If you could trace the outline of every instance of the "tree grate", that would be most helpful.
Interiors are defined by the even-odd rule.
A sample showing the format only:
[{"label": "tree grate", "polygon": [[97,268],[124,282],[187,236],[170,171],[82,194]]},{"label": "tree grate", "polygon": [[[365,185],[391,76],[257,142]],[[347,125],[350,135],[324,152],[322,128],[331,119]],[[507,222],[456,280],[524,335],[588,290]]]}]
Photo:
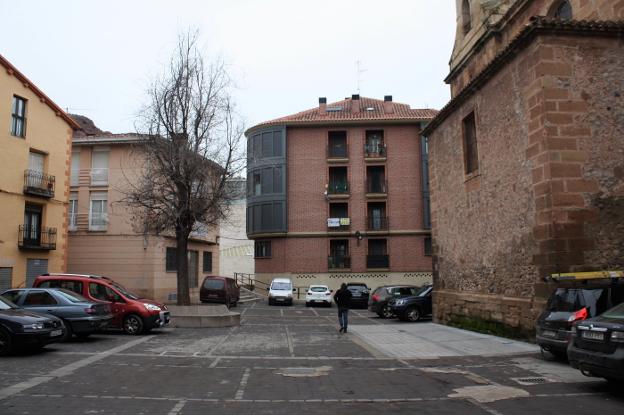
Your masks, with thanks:
[{"label": "tree grate", "polygon": [[524,385],[534,385],[547,383],[552,382],[548,379],[543,377],[526,377],[522,378],[513,378],[511,379],[519,384]]}]

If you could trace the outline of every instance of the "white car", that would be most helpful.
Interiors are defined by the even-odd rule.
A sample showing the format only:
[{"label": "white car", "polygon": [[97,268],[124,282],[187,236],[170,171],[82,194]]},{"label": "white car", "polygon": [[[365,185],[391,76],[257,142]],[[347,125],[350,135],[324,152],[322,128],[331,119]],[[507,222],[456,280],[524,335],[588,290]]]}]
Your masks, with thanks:
[{"label": "white car", "polygon": [[319,303],[327,306],[331,307],[333,297],[332,296],[332,290],[330,290],[328,286],[324,285],[311,285],[308,289],[306,293],[306,306]]},{"label": "white car", "polygon": [[279,303],[289,305],[293,305],[293,292],[296,291],[293,287],[292,281],[287,278],[277,278],[273,279],[269,288],[269,292],[268,305],[274,305]]}]

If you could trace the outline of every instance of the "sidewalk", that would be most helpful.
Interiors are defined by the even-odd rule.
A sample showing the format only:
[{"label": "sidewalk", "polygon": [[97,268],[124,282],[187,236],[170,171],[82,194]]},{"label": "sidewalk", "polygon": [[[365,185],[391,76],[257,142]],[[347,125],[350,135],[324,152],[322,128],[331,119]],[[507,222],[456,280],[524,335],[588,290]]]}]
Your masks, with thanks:
[{"label": "sidewalk", "polygon": [[421,322],[410,324],[375,325],[349,325],[349,331],[380,352],[389,357],[402,358],[429,359],[442,357],[469,356],[496,356],[522,354],[539,352],[539,346],[532,344],[464,330],[429,322]]}]

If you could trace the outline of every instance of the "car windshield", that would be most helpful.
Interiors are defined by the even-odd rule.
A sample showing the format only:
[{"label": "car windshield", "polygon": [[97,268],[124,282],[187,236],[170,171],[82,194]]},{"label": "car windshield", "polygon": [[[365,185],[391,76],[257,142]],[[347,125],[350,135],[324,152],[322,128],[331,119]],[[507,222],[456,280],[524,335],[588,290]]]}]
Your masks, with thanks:
[{"label": "car windshield", "polygon": [[62,295],[65,298],[71,302],[76,303],[88,302],[90,301],[86,298],[72,291],[65,289],[57,289],[56,291]]},{"label": "car windshield", "polygon": [[18,308],[17,306],[8,300],[0,296],[0,310],[6,310]]},{"label": "car windshield", "polygon": [[312,286],[314,287],[310,287],[310,291],[315,292],[323,292],[327,291],[327,287],[321,286]]},{"label": "car windshield", "polygon": [[224,287],[224,281],[220,279],[208,279],[204,282],[204,286],[206,289],[217,290],[222,290]]},{"label": "car windshield", "polygon": [[140,298],[138,295],[134,294],[128,290],[124,287],[117,283],[112,283],[111,285],[126,297],[133,300],[136,300]]},{"label": "car windshield", "polygon": [[273,282],[271,286],[271,289],[274,290],[291,290],[291,284],[287,282]]},{"label": "car windshield", "polygon": [[367,290],[367,286],[363,285],[353,285],[346,287],[351,291],[363,291]]},{"label": "car windshield", "polygon": [[430,288],[431,287],[426,285],[421,287],[417,290],[417,291],[415,295],[420,297],[426,295]]},{"label": "car windshield", "polygon": [[618,305],[603,313],[602,316],[603,317],[614,319],[624,319],[624,303]]},{"label": "car windshield", "polygon": [[598,303],[602,295],[606,290],[601,288],[597,289],[562,288],[558,288],[549,300],[547,307],[548,311],[555,312],[575,312],[585,307],[588,308],[589,314],[594,317],[597,313]]}]

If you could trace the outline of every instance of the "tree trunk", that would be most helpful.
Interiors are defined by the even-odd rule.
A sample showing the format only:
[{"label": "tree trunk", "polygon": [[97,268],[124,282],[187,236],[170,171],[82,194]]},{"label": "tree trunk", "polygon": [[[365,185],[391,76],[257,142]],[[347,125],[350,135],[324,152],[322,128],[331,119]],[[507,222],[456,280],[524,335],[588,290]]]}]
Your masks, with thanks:
[{"label": "tree trunk", "polygon": [[188,268],[188,233],[176,229],[176,238],[177,276],[177,305],[190,305],[190,294]]}]

